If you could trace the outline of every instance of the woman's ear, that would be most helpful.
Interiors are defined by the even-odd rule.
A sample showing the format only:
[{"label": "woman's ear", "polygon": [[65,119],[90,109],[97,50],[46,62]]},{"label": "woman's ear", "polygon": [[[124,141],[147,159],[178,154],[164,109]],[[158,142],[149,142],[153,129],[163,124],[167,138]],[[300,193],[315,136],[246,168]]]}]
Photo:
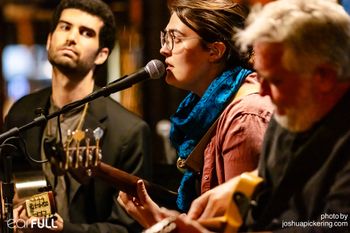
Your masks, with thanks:
[{"label": "woman's ear", "polygon": [[209,45],[209,58],[211,62],[216,62],[220,61],[225,53],[226,49],[226,45],[222,42],[214,42],[210,44]]}]

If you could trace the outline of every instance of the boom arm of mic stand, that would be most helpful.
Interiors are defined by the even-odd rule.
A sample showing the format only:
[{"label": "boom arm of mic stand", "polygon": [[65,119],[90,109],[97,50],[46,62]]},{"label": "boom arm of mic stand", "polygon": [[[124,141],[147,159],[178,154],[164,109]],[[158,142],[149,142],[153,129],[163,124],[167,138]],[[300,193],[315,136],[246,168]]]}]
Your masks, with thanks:
[{"label": "boom arm of mic stand", "polygon": [[8,138],[16,136],[21,132],[34,127],[38,126],[59,115],[70,111],[88,102],[90,102],[102,96],[106,97],[113,93],[127,88],[133,85],[126,82],[124,83],[122,82],[125,76],[94,92],[82,99],[71,103],[66,105],[61,109],[53,113],[46,116],[45,115],[41,115],[37,117],[31,122],[21,127],[15,127],[1,134],[0,135],[0,141],[1,143]]}]

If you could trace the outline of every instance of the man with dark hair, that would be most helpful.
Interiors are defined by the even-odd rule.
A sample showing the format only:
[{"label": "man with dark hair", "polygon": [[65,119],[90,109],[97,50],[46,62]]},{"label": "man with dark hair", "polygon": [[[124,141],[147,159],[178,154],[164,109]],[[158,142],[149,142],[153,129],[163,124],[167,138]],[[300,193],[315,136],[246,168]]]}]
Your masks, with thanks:
[{"label": "man with dark hair", "polygon": [[57,26],[59,22],[61,14],[64,9],[71,8],[78,9],[85,12],[98,17],[103,21],[103,25],[100,31],[99,36],[99,48],[107,47],[111,52],[114,47],[116,36],[116,30],[115,19],[113,13],[107,5],[103,4],[99,1],[85,1],[67,0],[61,2],[56,9],[53,16],[51,23],[51,33],[53,33]]},{"label": "man with dark hair", "polygon": [[[55,112],[68,104],[81,99],[93,92],[96,87],[94,83],[94,69],[105,62],[114,46],[116,30],[113,14],[107,5],[99,0],[62,0],[58,6],[53,16],[52,29],[48,36],[47,43],[48,58],[53,67],[52,74],[52,87],[41,90],[24,97],[14,104],[6,118],[6,129],[25,125],[36,117],[34,110],[40,108],[42,113],[47,114]],[[21,136],[26,143],[28,154],[37,160],[52,159],[52,155],[46,150],[48,142],[53,139],[54,144],[62,144],[66,150],[90,143],[99,141],[103,162],[131,173],[143,176],[145,158],[149,158],[149,129],[146,123],[114,101],[110,98],[100,98],[62,115],[58,124],[56,119],[49,120],[46,125],[23,132]],[[55,223],[58,228],[45,230],[60,232],[139,232],[138,225],[127,216],[114,199],[118,191],[103,181],[92,178],[81,184],[78,179],[79,175],[71,171],[64,174],[51,163],[37,164],[29,164],[23,157],[23,152],[14,159],[15,170],[25,170],[35,168],[41,169],[54,190],[57,207],[59,216]],[[27,220],[26,211],[22,206],[14,210],[15,219]],[[95,130],[91,141],[80,135],[85,135]],[[39,229],[28,228],[18,230],[31,232]]]}]

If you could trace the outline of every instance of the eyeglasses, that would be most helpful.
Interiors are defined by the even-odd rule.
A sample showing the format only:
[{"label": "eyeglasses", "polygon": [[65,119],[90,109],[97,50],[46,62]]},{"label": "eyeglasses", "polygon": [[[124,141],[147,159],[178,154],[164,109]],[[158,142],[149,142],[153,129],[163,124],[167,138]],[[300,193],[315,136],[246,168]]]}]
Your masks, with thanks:
[{"label": "eyeglasses", "polygon": [[173,51],[175,44],[178,48],[182,48],[177,44],[182,44],[182,46],[184,46],[183,43],[184,40],[197,39],[202,39],[202,38],[198,36],[192,37],[187,37],[183,36],[175,35],[176,30],[171,30],[167,31],[165,30],[160,32],[160,37],[161,47],[162,49],[165,45],[169,51]]}]

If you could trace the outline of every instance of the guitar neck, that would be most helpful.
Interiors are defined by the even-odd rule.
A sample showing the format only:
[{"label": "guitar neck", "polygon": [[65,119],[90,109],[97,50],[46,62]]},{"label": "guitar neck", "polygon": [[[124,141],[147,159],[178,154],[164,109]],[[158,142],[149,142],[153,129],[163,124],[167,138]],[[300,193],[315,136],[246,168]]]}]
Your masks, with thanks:
[{"label": "guitar neck", "polygon": [[177,197],[177,193],[167,189],[161,186],[142,179],[142,178],[130,174],[126,172],[101,162],[94,171],[95,173],[94,175],[114,185],[117,189],[122,191],[128,194],[133,196],[137,196],[137,181],[141,179],[144,181],[147,191],[151,198],[155,201],[162,206],[173,209],[177,209],[176,202]]}]

